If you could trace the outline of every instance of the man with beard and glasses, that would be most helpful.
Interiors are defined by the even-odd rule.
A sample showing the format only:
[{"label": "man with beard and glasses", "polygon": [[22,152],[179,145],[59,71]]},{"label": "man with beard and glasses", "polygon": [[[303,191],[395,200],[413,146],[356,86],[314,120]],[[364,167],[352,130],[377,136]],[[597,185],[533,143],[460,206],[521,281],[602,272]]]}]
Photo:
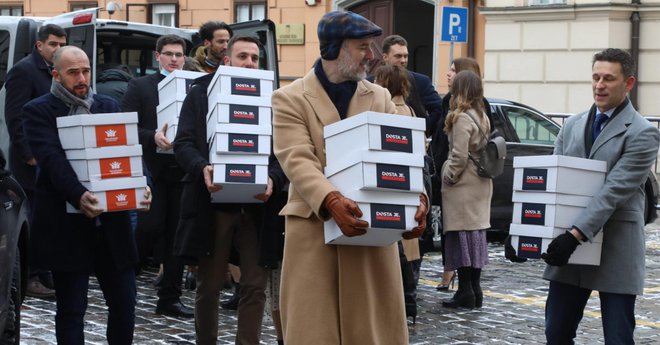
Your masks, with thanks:
[{"label": "man with beard and glasses", "polygon": [[[285,344],[409,344],[403,297],[402,281],[397,244],[381,247],[324,245],[323,221],[333,218],[346,236],[363,235],[369,224],[361,219],[362,212],[354,201],[343,196],[326,178],[323,171],[326,161],[323,127],[364,111],[395,113],[395,107],[387,90],[365,80],[368,62],[374,57],[370,47],[374,37],[382,34],[381,28],[356,13],[333,11],[323,16],[318,25],[321,57],[307,75],[274,92],[272,98],[273,109],[274,151],[291,183],[288,202],[281,212],[286,218],[286,236],[282,274],[280,304]],[[404,235],[404,239],[419,237],[425,228],[428,201],[425,195],[420,195],[420,205],[415,216],[420,225]]]},{"label": "man with beard and glasses", "polygon": [[[104,213],[97,206],[99,199],[82,185],[68,160],[62,147],[58,133],[57,118],[70,115],[119,112],[119,104],[110,97],[94,94],[90,88],[91,70],[89,60],[84,51],[73,46],[59,48],[54,56],[53,78],[50,92],[27,103],[22,112],[26,137],[38,164],[35,193],[34,221],[31,233],[38,248],[34,251],[53,273],[56,290],[57,306],[55,320],[57,344],[84,345],[84,318],[87,307],[87,297],[90,273],[95,275],[105,298],[108,311],[106,336],[109,344],[132,344],[135,319],[136,289],[135,268],[138,259],[128,211]],[[66,202],[78,209],[82,213],[66,213]],[[148,206],[151,201],[151,193],[148,187],[142,205]]]}]

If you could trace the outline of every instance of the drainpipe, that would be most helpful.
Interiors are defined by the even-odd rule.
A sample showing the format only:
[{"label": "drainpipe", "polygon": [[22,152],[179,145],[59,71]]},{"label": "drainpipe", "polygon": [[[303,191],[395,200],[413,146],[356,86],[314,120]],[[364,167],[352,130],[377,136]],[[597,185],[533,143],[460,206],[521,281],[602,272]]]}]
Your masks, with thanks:
[{"label": "drainpipe", "polygon": [[[630,20],[632,25],[631,36],[631,56],[637,67],[636,75],[639,76],[639,62],[640,20],[640,16],[639,11],[634,11],[631,16]],[[637,108],[637,97],[638,83],[635,84],[630,93],[629,97],[634,107]],[[641,0],[632,0],[632,5],[641,5]]]},{"label": "drainpipe", "polygon": [[475,21],[476,16],[475,13],[476,8],[475,3],[476,0],[468,0],[468,17],[469,15],[468,22],[468,57],[475,58],[475,30],[476,26]]}]

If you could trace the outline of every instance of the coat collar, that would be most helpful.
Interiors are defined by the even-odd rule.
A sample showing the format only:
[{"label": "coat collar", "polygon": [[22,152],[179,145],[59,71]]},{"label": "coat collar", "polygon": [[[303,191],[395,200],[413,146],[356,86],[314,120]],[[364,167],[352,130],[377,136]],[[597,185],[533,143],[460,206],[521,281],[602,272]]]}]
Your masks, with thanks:
[{"label": "coat collar", "polygon": [[[312,69],[307,73],[303,79],[303,96],[312,106],[316,115],[324,126],[340,121],[340,117],[335,106],[331,101],[317,77]],[[373,102],[374,92],[366,86],[367,81],[363,80],[357,83],[357,89],[349,105],[347,117],[369,110]]]},{"label": "coat collar", "polygon": [[[611,119],[594,142],[588,158],[592,158],[598,149],[611,139],[619,135],[627,130],[629,125],[633,122],[634,116],[636,112],[631,102],[629,102],[621,112]],[[584,115],[582,121],[586,124],[589,115]]]}]

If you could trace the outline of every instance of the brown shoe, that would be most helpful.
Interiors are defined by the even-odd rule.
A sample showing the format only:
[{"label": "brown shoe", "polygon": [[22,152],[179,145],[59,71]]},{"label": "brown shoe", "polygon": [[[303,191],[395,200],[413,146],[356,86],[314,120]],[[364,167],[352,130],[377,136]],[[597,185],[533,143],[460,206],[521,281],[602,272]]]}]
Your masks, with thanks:
[{"label": "brown shoe", "polygon": [[37,279],[32,279],[28,281],[26,295],[32,297],[36,298],[47,299],[55,297],[55,290],[50,289],[45,286]]}]

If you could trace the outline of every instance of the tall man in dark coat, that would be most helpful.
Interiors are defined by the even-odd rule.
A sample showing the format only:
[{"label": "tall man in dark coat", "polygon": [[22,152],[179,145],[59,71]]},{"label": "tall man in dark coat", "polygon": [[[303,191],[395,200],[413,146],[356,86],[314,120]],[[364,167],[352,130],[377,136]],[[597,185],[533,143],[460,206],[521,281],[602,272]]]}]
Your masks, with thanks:
[{"label": "tall man in dark coat", "polygon": [[[47,263],[57,287],[56,335],[58,343],[70,345],[84,344],[84,317],[87,305],[87,294],[90,274],[95,274],[105,297],[109,313],[108,317],[107,340],[109,344],[128,344],[132,342],[135,316],[134,311],[136,301],[135,268],[137,261],[137,251],[130,225],[128,212],[102,213],[102,209],[97,207],[98,198],[80,183],[62,148],[56,122],[57,117],[78,114],[119,112],[119,104],[109,97],[96,95],[90,90],[91,70],[88,57],[81,49],[72,46],[62,48],[55,53],[51,92],[29,102],[23,109],[24,127],[30,148],[38,162],[32,232],[39,262]],[[67,201],[83,214],[67,213],[66,206]],[[143,205],[150,204],[151,194],[148,188]]]},{"label": "tall man in dark coat", "polygon": [[[206,115],[208,111],[207,89],[214,75],[210,74],[197,79],[187,96],[182,107],[174,148],[176,159],[185,171],[181,216],[175,243],[175,253],[198,265],[198,282],[195,301],[195,328],[197,345],[216,344],[218,329],[218,300],[226,275],[228,262],[232,246],[237,250],[240,257],[241,283],[236,344],[259,344],[265,300],[265,288],[267,280],[266,269],[258,265],[259,253],[259,228],[263,215],[263,205],[230,203],[210,204],[210,193],[222,192],[222,185],[212,183],[213,165],[209,163],[209,146],[206,140]],[[231,66],[256,69],[259,65],[260,43],[255,38],[246,36],[234,36],[229,43],[223,64]],[[284,180],[280,166],[271,160],[267,190],[254,197],[266,202],[275,190],[280,190],[283,186],[275,185],[276,181]]]},{"label": "tall man in dark coat", "polygon": [[182,187],[181,179],[184,174],[172,154],[157,153],[156,149],[171,150],[172,144],[165,135],[168,123],[161,128],[157,128],[157,116],[156,109],[159,103],[158,83],[174,70],[181,70],[185,61],[185,42],[181,37],[174,35],[166,35],[159,38],[156,44],[156,59],[159,63],[160,72],[131,80],[122,103],[122,111],[138,111],[138,123],[139,141],[143,148],[144,158],[154,180],[154,201],[150,212],[139,214],[137,236],[141,259],[143,260],[148,247],[152,247],[156,238],[161,238],[163,246],[162,261],[163,267],[162,278],[158,286],[158,300],[155,313],[177,317],[194,317],[193,310],[180,302],[181,284],[184,266],[181,259],[173,255],[173,243],[179,216]]},{"label": "tall man in dark coat", "polygon": [[[35,177],[37,161],[30,149],[24,134],[21,113],[22,107],[29,101],[49,92],[52,77],[50,72],[53,62],[53,56],[56,50],[66,44],[67,33],[60,27],[52,23],[41,27],[38,32],[37,42],[31,54],[23,58],[8,71],[6,83],[5,114],[9,131],[10,141],[9,159],[11,171],[26,193],[29,201],[33,203]],[[54,296],[52,281],[48,272],[31,261],[29,264],[30,268],[30,275],[26,293],[30,297],[50,297]]]},{"label": "tall man in dark coat", "polygon": [[[423,74],[408,70],[411,83],[410,95],[405,102],[412,107],[418,117],[426,117],[427,136],[431,136],[435,131],[437,124],[439,120],[442,107],[442,100],[434,88],[430,78]],[[385,63],[390,64],[397,64],[407,69],[409,55],[407,46],[407,42],[402,36],[396,35],[387,36],[383,41],[382,50],[382,56]]]}]

